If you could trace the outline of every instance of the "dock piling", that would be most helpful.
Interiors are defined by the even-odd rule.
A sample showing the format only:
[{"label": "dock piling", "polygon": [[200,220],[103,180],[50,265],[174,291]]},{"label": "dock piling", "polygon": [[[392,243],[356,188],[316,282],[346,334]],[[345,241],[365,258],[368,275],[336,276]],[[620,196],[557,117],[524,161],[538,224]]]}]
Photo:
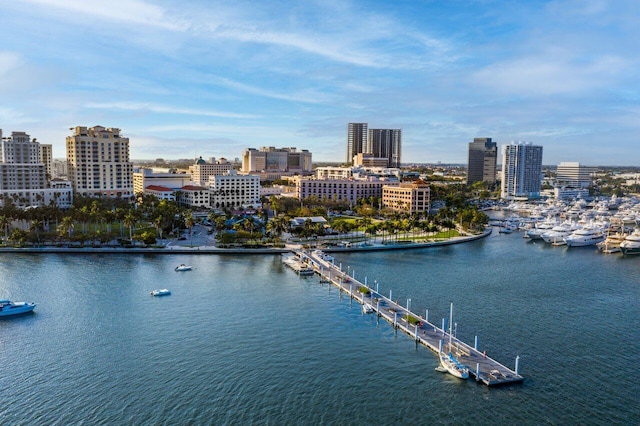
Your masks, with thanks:
[{"label": "dock piling", "polygon": [[474,350],[478,351],[477,350],[478,342],[478,337],[476,334],[474,342]]},{"label": "dock piling", "polygon": [[514,370],[517,376],[519,373],[519,356],[520,355],[516,356],[515,361],[515,370]]}]

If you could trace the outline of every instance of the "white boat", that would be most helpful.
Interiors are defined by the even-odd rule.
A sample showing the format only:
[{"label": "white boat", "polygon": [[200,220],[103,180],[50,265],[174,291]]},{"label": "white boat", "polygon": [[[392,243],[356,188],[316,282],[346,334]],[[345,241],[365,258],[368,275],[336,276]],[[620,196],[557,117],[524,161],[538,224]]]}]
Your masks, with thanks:
[{"label": "white boat", "polygon": [[571,234],[563,239],[568,247],[588,246],[595,245],[605,239],[605,234],[601,229],[592,227],[585,227],[575,231]]},{"label": "white boat", "polygon": [[451,303],[450,310],[449,333],[449,352],[447,353],[441,350],[439,354],[440,360],[440,371],[445,371],[454,376],[463,379],[467,379],[469,376],[469,371],[467,367],[459,362],[451,352],[452,344],[452,335],[453,313],[453,303]]},{"label": "white boat", "polygon": [[635,228],[634,232],[629,235],[621,242],[619,247],[621,252],[625,255],[635,255],[640,254],[640,228]]},{"label": "white boat", "polygon": [[36,304],[32,302],[12,302],[8,300],[0,300],[0,317],[5,316],[17,315],[27,313],[32,311],[36,306]]},{"label": "white boat", "polygon": [[547,218],[546,220],[537,223],[534,228],[527,230],[525,234],[525,238],[529,238],[532,240],[542,240],[542,234],[549,231],[555,227],[558,223],[557,219],[553,218]]},{"label": "white boat", "polygon": [[368,303],[364,303],[362,307],[362,310],[364,314],[370,314],[374,312],[374,308]]},{"label": "white boat", "polygon": [[562,245],[566,244],[563,238],[574,232],[578,229],[578,225],[573,222],[564,222],[554,227],[549,231],[545,232],[541,235],[543,240],[549,244],[556,245]]},{"label": "white boat", "polygon": [[175,271],[188,271],[192,270],[192,266],[183,264],[181,264],[175,268]]},{"label": "white boat", "polygon": [[332,263],[334,262],[334,258],[333,256],[323,252],[324,251],[319,250],[315,250],[313,253],[314,255],[327,262]]},{"label": "white boat", "polygon": [[166,289],[157,289],[152,291],[149,293],[153,296],[166,296],[171,294],[170,290]]}]

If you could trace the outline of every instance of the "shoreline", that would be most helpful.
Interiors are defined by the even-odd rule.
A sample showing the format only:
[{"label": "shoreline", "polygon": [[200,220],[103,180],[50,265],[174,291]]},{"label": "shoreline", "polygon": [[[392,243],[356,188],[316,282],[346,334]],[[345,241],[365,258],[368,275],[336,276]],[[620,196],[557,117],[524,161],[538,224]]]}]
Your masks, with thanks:
[{"label": "shoreline", "polygon": [[[196,254],[214,254],[218,255],[233,254],[253,255],[258,254],[284,254],[303,247],[299,244],[289,244],[282,248],[219,248],[211,246],[198,246],[194,247],[178,246],[166,246],[162,248],[148,248],[100,247],[0,247],[0,254],[11,253],[47,253],[70,254]],[[460,237],[455,237],[449,240],[427,242],[425,243],[375,244],[366,246],[325,248],[320,250],[327,252],[351,252],[397,250],[417,249],[456,244],[473,241],[487,237],[492,233],[492,228],[488,227],[482,234]]]}]

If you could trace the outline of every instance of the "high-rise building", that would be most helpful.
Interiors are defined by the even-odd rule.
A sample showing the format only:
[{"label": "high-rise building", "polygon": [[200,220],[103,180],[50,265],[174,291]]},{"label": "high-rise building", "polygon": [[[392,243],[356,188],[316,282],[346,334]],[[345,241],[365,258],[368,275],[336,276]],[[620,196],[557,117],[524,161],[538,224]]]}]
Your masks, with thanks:
[{"label": "high-rise building", "polygon": [[485,182],[491,185],[496,183],[497,144],[490,138],[474,138],[474,141],[469,143],[467,177],[467,185],[477,182]]},{"label": "high-rise building", "polygon": [[131,198],[133,194],[133,166],[129,159],[129,139],[121,136],[120,129],[95,126],[90,128],[78,126],[72,129],[73,135],[66,138],[68,170],[68,176],[72,183],[74,189],[79,195],[98,197]]},{"label": "high-rise building", "polygon": [[53,203],[61,208],[67,208],[71,206],[73,200],[71,187],[68,182],[62,181],[50,182],[47,178],[46,166],[41,159],[41,147],[34,137],[33,141],[26,132],[12,132],[11,137],[3,137],[0,129],[0,205],[5,206],[9,201],[18,207],[43,206]]},{"label": "high-rise building", "polygon": [[400,167],[401,157],[401,145],[402,133],[401,129],[368,129],[368,138],[365,150],[366,153],[373,154],[374,157],[387,159],[387,167],[398,168]]},{"label": "high-rise building", "polygon": [[353,165],[354,157],[358,154],[367,152],[368,138],[368,123],[348,123],[347,146],[347,163]]},{"label": "high-rise building", "polygon": [[11,137],[1,138],[0,149],[0,190],[26,190],[46,188],[47,181],[46,177],[45,166],[40,160],[40,153],[39,144],[34,140],[32,141],[29,135],[24,132],[12,132]]},{"label": "high-rise building", "polygon": [[51,179],[53,176],[53,165],[52,144],[39,144],[40,154],[40,160],[45,166],[46,175]]},{"label": "high-rise building", "polygon": [[542,159],[543,147],[534,145],[530,143],[512,142],[511,144],[503,146],[502,173],[501,198],[506,199],[511,199],[517,197],[522,197],[533,198],[538,197],[540,193],[541,183]]}]

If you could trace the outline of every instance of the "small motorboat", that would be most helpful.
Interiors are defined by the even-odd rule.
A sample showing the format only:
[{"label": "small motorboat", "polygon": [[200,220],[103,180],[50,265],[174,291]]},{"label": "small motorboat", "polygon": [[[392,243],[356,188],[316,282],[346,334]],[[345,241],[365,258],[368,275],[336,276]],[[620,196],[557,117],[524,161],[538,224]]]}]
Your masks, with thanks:
[{"label": "small motorboat", "polygon": [[166,296],[171,295],[171,291],[167,289],[157,289],[152,291],[149,293],[153,296]]},{"label": "small motorboat", "polygon": [[362,306],[362,310],[364,314],[370,314],[374,312],[374,308],[368,303],[364,303]]},{"label": "small motorboat", "polygon": [[188,271],[192,270],[192,266],[183,264],[181,264],[175,268],[175,271],[179,271],[177,272],[184,271]]},{"label": "small motorboat", "polygon": [[0,317],[4,316],[8,316],[21,314],[31,312],[35,308],[36,304],[32,302],[12,302],[8,300],[0,300]]}]

